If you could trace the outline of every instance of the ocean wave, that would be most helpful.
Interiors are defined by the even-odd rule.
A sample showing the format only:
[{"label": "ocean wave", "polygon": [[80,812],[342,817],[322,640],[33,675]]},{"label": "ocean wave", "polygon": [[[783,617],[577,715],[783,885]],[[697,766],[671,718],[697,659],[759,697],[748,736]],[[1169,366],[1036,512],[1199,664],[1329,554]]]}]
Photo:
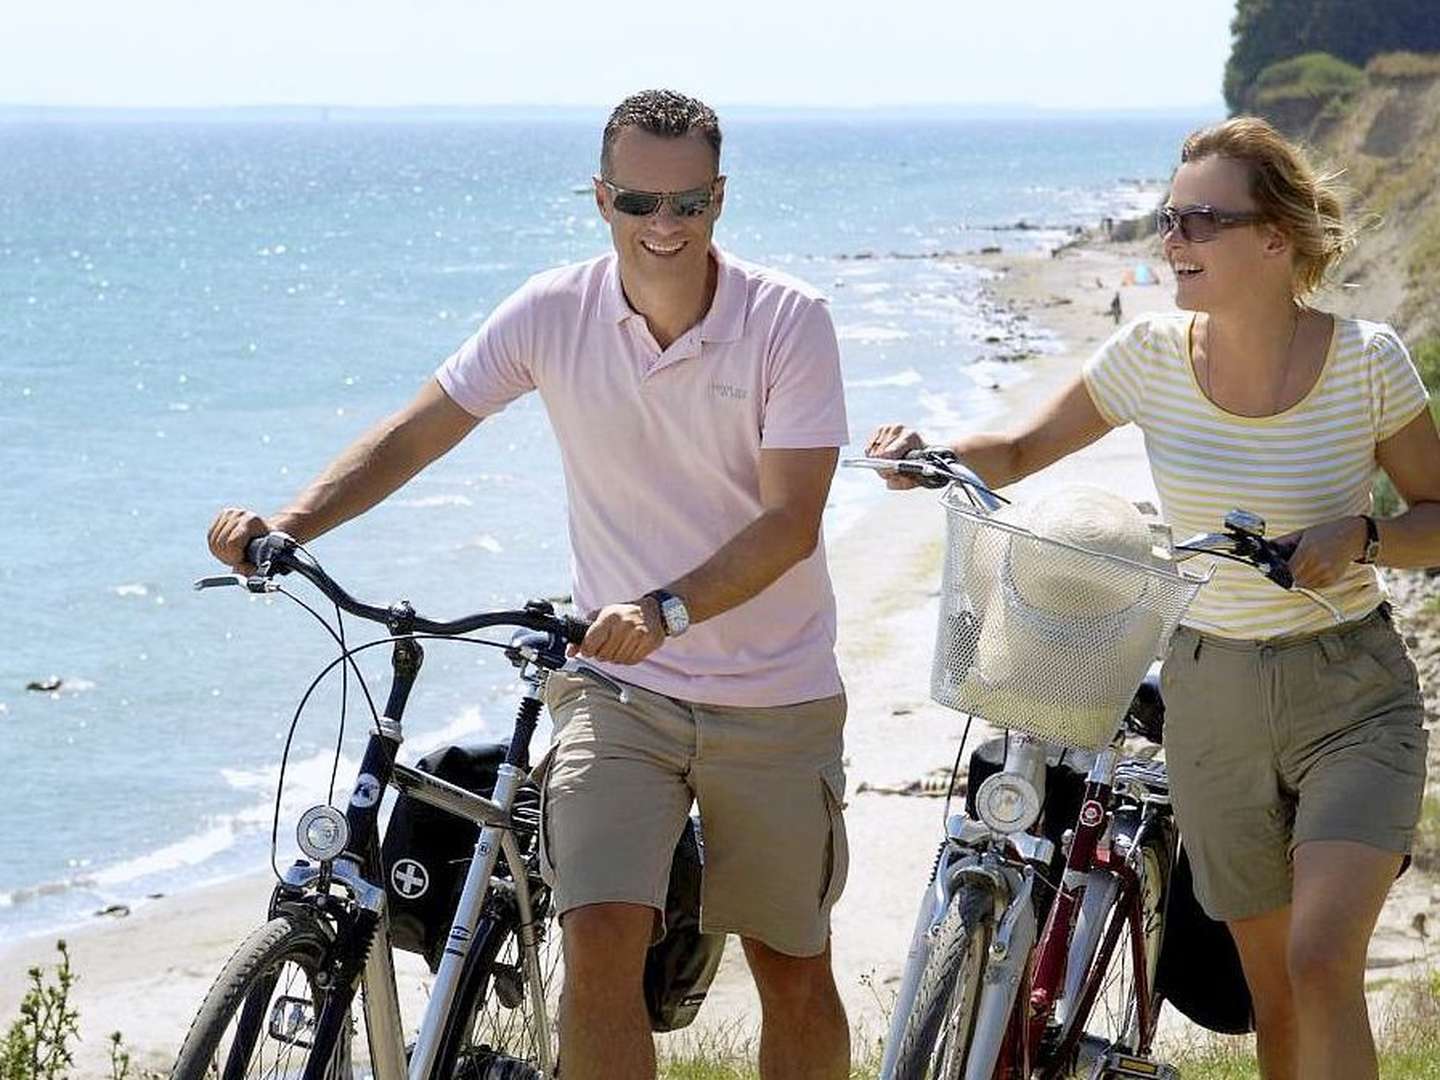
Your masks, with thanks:
[{"label": "ocean wave", "polygon": [[894,327],[862,326],[844,326],[837,328],[837,338],[842,341],[853,341],[865,343],[876,343],[903,340],[911,337],[908,331]]},{"label": "ocean wave", "polygon": [[422,509],[443,506],[460,506],[467,507],[473,505],[473,501],[467,496],[459,494],[444,494],[394,500],[394,505],[405,508]]},{"label": "ocean wave", "polygon": [[860,389],[884,387],[905,387],[920,383],[923,378],[919,373],[912,368],[908,368],[903,371],[889,375],[864,379],[846,380],[844,384],[846,389]]}]

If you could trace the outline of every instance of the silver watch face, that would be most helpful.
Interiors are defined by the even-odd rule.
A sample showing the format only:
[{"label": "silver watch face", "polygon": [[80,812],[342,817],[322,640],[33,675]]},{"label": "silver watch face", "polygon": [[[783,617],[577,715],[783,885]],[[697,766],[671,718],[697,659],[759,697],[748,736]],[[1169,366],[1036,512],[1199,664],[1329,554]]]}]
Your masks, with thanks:
[{"label": "silver watch face", "polygon": [[690,622],[688,611],[683,601],[679,597],[671,596],[661,602],[660,607],[662,619],[664,623],[667,636],[678,636],[687,630]]}]

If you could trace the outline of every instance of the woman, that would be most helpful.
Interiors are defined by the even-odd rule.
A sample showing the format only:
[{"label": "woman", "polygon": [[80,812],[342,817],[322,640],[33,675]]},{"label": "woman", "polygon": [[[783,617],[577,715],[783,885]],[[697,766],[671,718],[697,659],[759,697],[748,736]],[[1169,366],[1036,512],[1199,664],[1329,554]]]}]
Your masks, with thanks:
[{"label": "woman", "polygon": [[[1176,814],[1193,863],[1199,900],[1233,933],[1255,1002],[1259,1060],[1266,1080],[1375,1077],[1378,1073],[1363,990],[1367,943],[1413,836],[1423,793],[1427,734],[1414,666],[1392,625],[1374,564],[1413,568],[1440,564],[1440,444],[1423,385],[1397,335],[1386,325],[1331,316],[1304,303],[1353,241],[1330,177],[1317,175],[1298,150],[1262,120],[1242,116],[1189,136],[1158,222],[1182,313],[1147,317],[1121,328],[1054,399],[1013,433],[969,435],[952,448],[993,487],[1005,486],[1092,442],[1116,424],[1140,425],[1165,516],[1179,535],[1217,530],[1227,509],[1243,506],[1299,542],[1290,561],[1297,583],[1321,590],[1347,617],[1340,627],[1305,597],[1278,589],[1248,568],[1221,561],[1175,636],[1162,671],[1168,713],[1165,740]],[[1388,474],[1409,509],[1383,521],[1368,516],[1376,464]],[[892,424],[875,431],[868,452],[893,458],[926,442],[917,432]],[[912,487],[908,478],[890,476],[890,487]]]}]

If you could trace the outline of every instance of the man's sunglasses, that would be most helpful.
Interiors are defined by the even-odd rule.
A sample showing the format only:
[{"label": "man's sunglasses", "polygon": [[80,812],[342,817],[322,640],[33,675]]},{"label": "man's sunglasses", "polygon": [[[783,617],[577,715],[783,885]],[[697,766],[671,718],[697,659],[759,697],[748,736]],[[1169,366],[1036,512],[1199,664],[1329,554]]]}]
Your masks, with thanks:
[{"label": "man's sunglasses", "polygon": [[677,192],[651,192],[622,188],[608,180],[598,178],[600,183],[611,193],[613,207],[623,214],[640,217],[648,217],[657,213],[663,203],[667,203],[674,216],[687,218],[700,216],[708,210],[714,201],[715,188],[720,178],[703,187]]},{"label": "man's sunglasses", "polygon": [[1227,213],[1207,205],[1194,205],[1181,208],[1162,206],[1155,211],[1155,220],[1157,231],[1162,239],[1177,227],[1185,240],[1194,243],[1202,243],[1214,240],[1222,230],[1256,223],[1265,220],[1265,215],[1253,212]]}]

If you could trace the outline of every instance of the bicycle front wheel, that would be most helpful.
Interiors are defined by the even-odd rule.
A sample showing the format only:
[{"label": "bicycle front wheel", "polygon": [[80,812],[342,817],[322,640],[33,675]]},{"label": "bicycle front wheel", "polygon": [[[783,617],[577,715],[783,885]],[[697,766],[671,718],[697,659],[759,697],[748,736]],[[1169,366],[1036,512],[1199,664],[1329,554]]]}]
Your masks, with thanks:
[{"label": "bicycle front wheel", "polygon": [[984,886],[966,885],[958,889],[937,929],[902,1032],[893,1076],[897,1080],[956,1080],[963,1075],[973,1038],[977,1003],[994,927],[994,897]]},{"label": "bicycle front wheel", "polygon": [[351,1080],[351,1027],[345,1024],[335,1045],[317,1048],[313,1043],[316,1022],[327,997],[318,977],[332,938],[327,926],[309,913],[294,911],[280,915],[251,933],[227,963],[204,1000],[182,1046],[171,1075],[172,1080],[299,1080],[313,1054],[324,1053],[330,1063],[326,1076]]}]

